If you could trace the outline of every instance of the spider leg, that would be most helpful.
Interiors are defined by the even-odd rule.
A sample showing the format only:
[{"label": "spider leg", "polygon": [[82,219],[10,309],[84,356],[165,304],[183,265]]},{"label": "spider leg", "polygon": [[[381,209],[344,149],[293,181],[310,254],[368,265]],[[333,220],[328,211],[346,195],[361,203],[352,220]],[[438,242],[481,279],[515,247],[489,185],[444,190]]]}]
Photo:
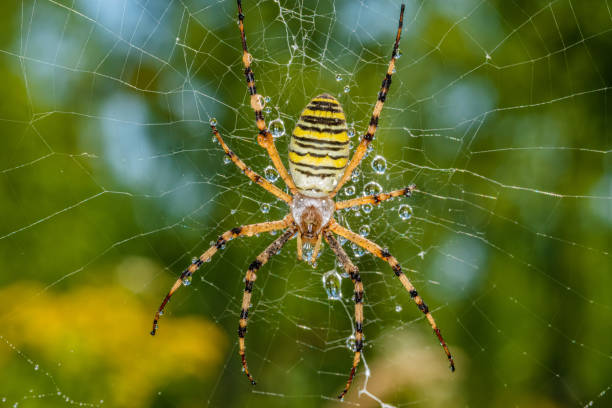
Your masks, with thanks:
[{"label": "spider leg", "polygon": [[310,262],[311,265],[315,266],[316,262],[316,260],[320,251],[321,244],[322,240],[322,234],[319,234],[315,243],[311,257]]},{"label": "spider leg", "polygon": [[185,279],[189,279],[193,274],[197,270],[206,262],[210,260],[214,254],[230,240],[242,236],[252,236],[264,232],[277,230],[286,228],[293,223],[293,217],[289,214],[283,220],[248,225],[234,228],[224,233],[217,239],[216,243],[200,256],[193,261],[191,265],[184,270],[163,300],[155,315],[151,335],[155,335],[158,328],[158,322],[166,305],[172,296],[185,281]]},{"label": "spider leg", "polygon": [[352,262],[342,247],[334,237],[331,232],[327,231],[323,234],[330,247],[342,264],[345,270],[349,275],[354,284],[355,320],[355,347],[353,363],[346,386],[338,398],[342,399],[348,391],[351,385],[357,367],[360,361],[360,357],[363,344],[363,333],[362,329],[363,325],[363,286],[358,268]]},{"label": "spider leg", "polygon": [[292,202],[292,197],[256,173],[251,169],[226,145],[218,131],[215,125],[210,125],[215,136],[221,145],[226,154],[234,163],[239,168],[244,172],[244,174],[254,182],[262,187],[280,199],[288,203]]},{"label": "spider leg", "polygon": [[396,258],[391,255],[387,250],[382,248],[375,243],[341,226],[332,219],[329,229],[335,233],[353,242],[378,257],[389,263],[395,274],[399,279],[403,286],[407,290],[419,309],[424,313],[445,352],[450,364],[451,371],[455,371],[454,361],[437,325],[427,306],[419,295],[415,288],[403,272]]},{"label": "spider leg", "polygon": [[357,167],[365,155],[368,147],[373,139],[377,128],[379,117],[385,101],[387,93],[391,84],[391,78],[394,71],[395,64],[403,23],[403,15],[406,5],[402,4],[400,14],[396,38],[385,78],[382,82],[381,89],[378,96],[366,134],[362,138],[357,148],[342,177],[329,197],[333,198],[350,177],[355,168]]},{"label": "spider leg", "polygon": [[270,257],[276,254],[295,233],[296,230],[294,226],[286,231],[266,248],[249,266],[245,276],[245,287],[243,297],[238,330],[239,342],[239,352],[243,369],[251,384],[255,385],[256,383],[248,369],[245,352],[245,336],[247,328],[248,311],[251,299],[253,284],[256,279],[256,272],[268,261]]},{"label": "spider leg", "polygon": [[403,189],[392,191],[388,193],[384,193],[361,197],[356,198],[344,201],[336,202],[335,205],[336,210],[338,210],[368,204],[377,205],[382,202],[394,197],[403,196],[410,197],[412,193],[416,188],[415,184],[411,184],[411,185]]},{"label": "spider leg", "polygon": [[245,68],[244,72],[248,89],[250,96],[250,104],[255,113],[256,124],[259,130],[258,141],[259,145],[266,149],[273,163],[279,174],[294,195],[298,192],[293,181],[282,162],[274,143],[273,137],[267,128],[262,110],[263,108],[261,100],[264,98],[257,93],[255,83],[254,74],[251,68],[252,57],[247,48],[246,38],[244,30],[244,15],[242,11],[242,7],[241,0],[237,0],[239,25],[243,51],[243,55],[242,59]]}]

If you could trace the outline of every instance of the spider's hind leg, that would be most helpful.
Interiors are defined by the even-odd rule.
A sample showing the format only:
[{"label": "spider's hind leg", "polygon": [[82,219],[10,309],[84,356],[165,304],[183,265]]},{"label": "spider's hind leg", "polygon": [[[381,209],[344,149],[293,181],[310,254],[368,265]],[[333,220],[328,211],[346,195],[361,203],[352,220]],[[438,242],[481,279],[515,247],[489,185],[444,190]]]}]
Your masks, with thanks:
[{"label": "spider's hind leg", "polygon": [[342,264],[345,270],[349,275],[354,284],[355,320],[355,342],[354,357],[352,366],[346,386],[338,398],[343,399],[350,387],[358,365],[360,361],[361,351],[363,347],[363,286],[358,268],[352,262],[342,247],[335,238],[331,232],[327,231],[323,234],[330,247]]},{"label": "spider's hind leg", "polygon": [[245,374],[253,385],[257,384],[248,369],[245,351],[245,337],[247,329],[248,311],[251,300],[253,285],[256,278],[256,272],[268,261],[270,257],[276,254],[284,246],[287,241],[292,238],[296,230],[295,228],[290,228],[267,247],[249,266],[245,276],[245,287],[243,297],[238,330],[239,344],[239,352],[241,359],[241,363],[243,367]]},{"label": "spider's hind leg", "polygon": [[425,315],[439,341],[445,353],[450,364],[451,371],[455,371],[454,361],[447,345],[443,338],[439,329],[428,307],[425,303],[403,271],[396,258],[392,256],[389,252],[370,240],[341,226],[336,222],[332,220],[329,229],[333,232],[358,245],[378,257],[387,262],[421,312]]},{"label": "spider's hind leg", "polygon": [[272,231],[287,228],[293,221],[292,215],[288,215],[283,220],[246,225],[234,228],[225,232],[217,239],[216,243],[212,246],[198,258],[195,259],[190,266],[186,268],[175,282],[168,293],[164,298],[155,315],[152,328],[151,335],[155,335],[158,328],[158,323],[161,316],[166,305],[169,301],[174,293],[205,263],[209,261],[215,253],[229,241],[240,236],[251,236],[263,232]]}]

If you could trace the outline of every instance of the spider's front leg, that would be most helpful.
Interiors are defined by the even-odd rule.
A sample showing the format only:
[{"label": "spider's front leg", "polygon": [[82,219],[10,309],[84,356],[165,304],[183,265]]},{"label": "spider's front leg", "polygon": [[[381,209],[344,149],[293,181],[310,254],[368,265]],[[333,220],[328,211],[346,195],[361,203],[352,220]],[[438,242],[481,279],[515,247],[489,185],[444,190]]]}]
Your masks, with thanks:
[{"label": "spider's front leg", "polygon": [[240,170],[242,170],[245,175],[254,182],[280,199],[287,203],[291,203],[292,197],[271,183],[263,177],[256,173],[243,162],[225,143],[215,125],[211,125],[212,130],[216,138],[221,145],[225,153]]},{"label": "spider's front leg", "polygon": [[449,350],[433,317],[430,312],[428,307],[420,296],[415,288],[403,272],[396,258],[392,256],[389,252],[370,240],[343,227],[333,220],[332,220],[329,227],[331,231],[341,236],[365,249],[374,255],[387,262],[391,267],[394,272],[421,312],[425,315],[445,352],[450,365],[451,371],[455,371],[454,361]]},{"label": "spider's front leg", "polygon": [[259,130],[258,143],[266,149],[277,171],[287,186],[293,194],[297,194],[297,189],[293,180],[290,176],[281,160],[274,143],[273,137],[267,128],[263,113],[263,108],[262,103],[263,97],[257,93],[255,82],[254,74],[251,68],[252,57],[247,48],[246,36],[244,30],[244,15],[242,11],[242,7],[241,0],[237,0],[238,12],[238,20],[243,52],[242,60],[245,68],[244,73],[250,97],[250,103],[255,115],[256,124]]},{"label": "spider's front leg", "polygon": [[248,369],[245,352],[245,338],[247,327],[248,311],[251,300],[253,285],[256,278],[256,272],[268,261],[270,257],[278,253],[288,240],[292,238],[296,231],[296,227],[290,228],[264,250],[249,266],[245,276],[245,286],[238,330],[239,342],[239,352],[243,369],[251,384],[255,385],[256,383]]},{"label": "spider's front leg", "polygon": [[349,162],[343,175],[331,194],[330,198],[334,197],[344,184],[347,182],[355,168],[359,165],[366,153],[369,145],[373,139],[378,126],[378,121],[386,99],[387,94],[390,88],[392,75],[395,70],[395,61],[398,56],[398,50],[403,24],[403,16],[405,8],[403,3],[401,7],[396,38],[385,78],[382,82],[380,90],[378,94],[377,101],[374,107],[368,129],[362,138],[350,162]]},{"label": "spider's front leg", "polygon": [[152,330],[149,334],[155,335],[158,328],[158,323],[161,316],[166,305],[176,290],[188,280],[203,264],[211,259],[214,254],[230,240],[242,236],[252,236],[259,233],[277,230],[286,228],[293,223],[293,218],[290,213],[283,220],[248,225],[234,228],[224,233],[217,239],[216,243],[200,256],[194,260],[190,266],[185,269],[164,298],[154,317],[153,326]]},{"label": "spider's front leg", "polygon": [[338,398],[342,399],[348,391],[350,387],[360,360],[361,351],[363,347],[363,286],[359,272],[359,270],[352,262],[342,247],[335,238],[331,232],[327,231],[323,234],[330,247],[342,264],[345,270],[349,275],[354,284],[355,320],[355,346],[353,363],[346,386]]}]

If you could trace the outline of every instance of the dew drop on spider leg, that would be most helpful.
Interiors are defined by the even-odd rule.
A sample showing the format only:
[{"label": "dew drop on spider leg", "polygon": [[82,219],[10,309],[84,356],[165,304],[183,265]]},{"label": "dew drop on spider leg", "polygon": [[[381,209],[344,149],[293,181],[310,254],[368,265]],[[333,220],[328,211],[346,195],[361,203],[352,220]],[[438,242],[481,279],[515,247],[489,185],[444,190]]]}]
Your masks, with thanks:
[{"label": "dew drop on spider leg", "polygon": [[274,139],[284,136],[285,132],[285,127],[283,121],[279,118],[272,120],[269,124],[269,130],[272,135]]},{"label": "dew drop on spider leg", "polygon": [[210,119],[209,122],[211,126],[216,126],[218,124],[217,119],[213,117],[213,118]]},{"label": "dew drop on spider leg", "polygon": [[373,181],[372,181],[368,183],[364,186],[363,194],[367,196],[370,195],[380,194],[382,191],[382,187],[377,183]]},{"label": "dew drop on spider leg", "polygon": [[267,214],[270,210],[270,205],[266,203],[262,203],[260,207],[260,211],[265,214]]},{"label": "dew drop on spider leg", "polygon": [[400,217],[402,220],[406,220],[410,219],[413,214],[413,210],[412,207],[406,204],[402,204],[399,208],[398,213]]},{"label": "dew drop on spider leg", "polygon": [[272,183],[279,179],[279,175],[275,168],[271,166],[267,166],[264,171],[264,175],[267,180]]},{"label": "dew drop on spider leg", "polygon": [[189,286],[192,282],[192,276],[190,275],[186,275],[182,280],[183,285],[185,286]]},{"label": "dew drop on spider leg", "polygon": [[223,163],[225,164],[229,164],[231,161],[231,159],[226,155],[225,157],[224,155]]},{"label": "dew drop on spider leg", "polygon": [[395,59],[397,59],[401,58],[402,54],[401,50],[398,48],[396,53],[395,55]]},{"label": "dew drop on spider leg", "polygon": [[341,277],[334,269],[325,273],[322,278],[324,288],[327,294],[329,300],[340,300],[342,295],[341,292]]},{"label": "dew drop on spider leg", "polygon": [[387,168],[387,164],[386,159],[382,156],[378,155],[373,158],[371,165],[374,170],[377,174],[384,174]]}]

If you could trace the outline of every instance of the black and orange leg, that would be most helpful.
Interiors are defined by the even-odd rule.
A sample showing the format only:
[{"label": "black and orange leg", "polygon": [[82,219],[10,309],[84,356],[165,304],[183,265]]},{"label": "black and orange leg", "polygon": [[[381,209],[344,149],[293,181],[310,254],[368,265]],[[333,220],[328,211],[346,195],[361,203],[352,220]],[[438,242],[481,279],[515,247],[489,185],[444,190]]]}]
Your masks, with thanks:
[{"label": "black and orange leg", "polygon": [[259,130],[258,141],[259,145],[266,149],[273,163],[279,174],[294,195],[297,193],[296,187],[280,158],[279,154],[274,143],[273,137],[267,128],[265,120],[262,112],[263,108],[262,103],[263,97],[257,93],[255,82],[254,74],[251,68],[252,56],[248,51],[244,29],[244,15],[242,11],[242,7],[241,0],[237,0],[239,25],[243,51],[243,55],[242,59],[245,68],[244,72],[248,89],[250,96],[250,103],[255,115],[256,124]]},{"label": "black and orange leg", "polygon": [[392,191],[388,193],[383,193],[361,197],[356,198],[335,203],[336,210],[338,210],[368,204],[377,205],[382,202],[394,197],[398,197],[403,196],[410,197],[412,193],[416,188],[415,184],[411,184],[411,185],[405,188],[398,190]]},{"label": "black and orange leg", "polygon": [[225,153],[237,167],[241,169],[246,176],[254,182],[274,195],[278,198],[288,203],[291,203],[292,197],[271,183],[263,177],[256,173],[250,168],[226,145],[218,131],[215,125],[211,125],[212,130],[216,138],[221,145]]},{"label": "black and orange leg", "polygon": [[256,272],[268,261],[270,257],[279,252],[288,240],[292,238],[295,233],[295,228],[290,228],[265,249],[249,266],[245,276],[245,285],[238,329],[239,343],[239,352],[243,369],[251,384],[255,385],[256,383],[248,369],[245,352],[245,337],[247,329],[248,310],[251,300],[253,284],[256,279]]},{"label": "black and orange leg", "polygon": [[163,300],[155,315],[151,335],[155,335],[158,328],[158,323],[165,307],[169,300],[179,287],[190,280],[192,275],[206,262],[210,260],[214,254],[230,240],[242,236],[252,236],[259,233],[288,228],[293,222],[292,216],[288,215],[282,220],[248,225],[234,228],[224,233],[217,239],[216,243],[205,252],[198,258],[195,258],[191,265],[184,270]]},{"label": "black and orange leg", "polygon": [[353,363],[346,386],[338,398],[342,399],[348,391],[352,382],[358,365],[360,361],[361,351],[363,347],[363,286],[358,268],[352,262],[342,247],[335,238],[331,232],[325,231],[325,238],[330,247],[342,264],[345,270],[349,275],[354,284],[355,320],[355,346]]},{"label": "black and orange leg", "polygon": [[332,193],[331,192],[330,198],[335,196],[342,186],[347,182],[355,168],[359,165],[366,153],[369,145],[373,139],[376,132],[381,111],[382,111],[386,97],[390,87],[392,75],[395,69],[395,65],[403,23],[403,16],[405,8],[403,3],[401,7],[397,33],[387,72],[381,86],[367,131],[362,138],[357,148],[342,177]]},{"label": "black and orange leg", "polygon": [[427,306],[422,299],[415,288],[403,272],[396,258],[391,255],[387,250],[382,248],[375,243],[341,226],[336,222],[333,219],[329,227],[331,231],[353,242],[378,257],[389,263],[393,271],[418,307],[425,315],[437,337],[449,361],[451,370],[454,371],[455,369],[454,361],[437,325]]}]

